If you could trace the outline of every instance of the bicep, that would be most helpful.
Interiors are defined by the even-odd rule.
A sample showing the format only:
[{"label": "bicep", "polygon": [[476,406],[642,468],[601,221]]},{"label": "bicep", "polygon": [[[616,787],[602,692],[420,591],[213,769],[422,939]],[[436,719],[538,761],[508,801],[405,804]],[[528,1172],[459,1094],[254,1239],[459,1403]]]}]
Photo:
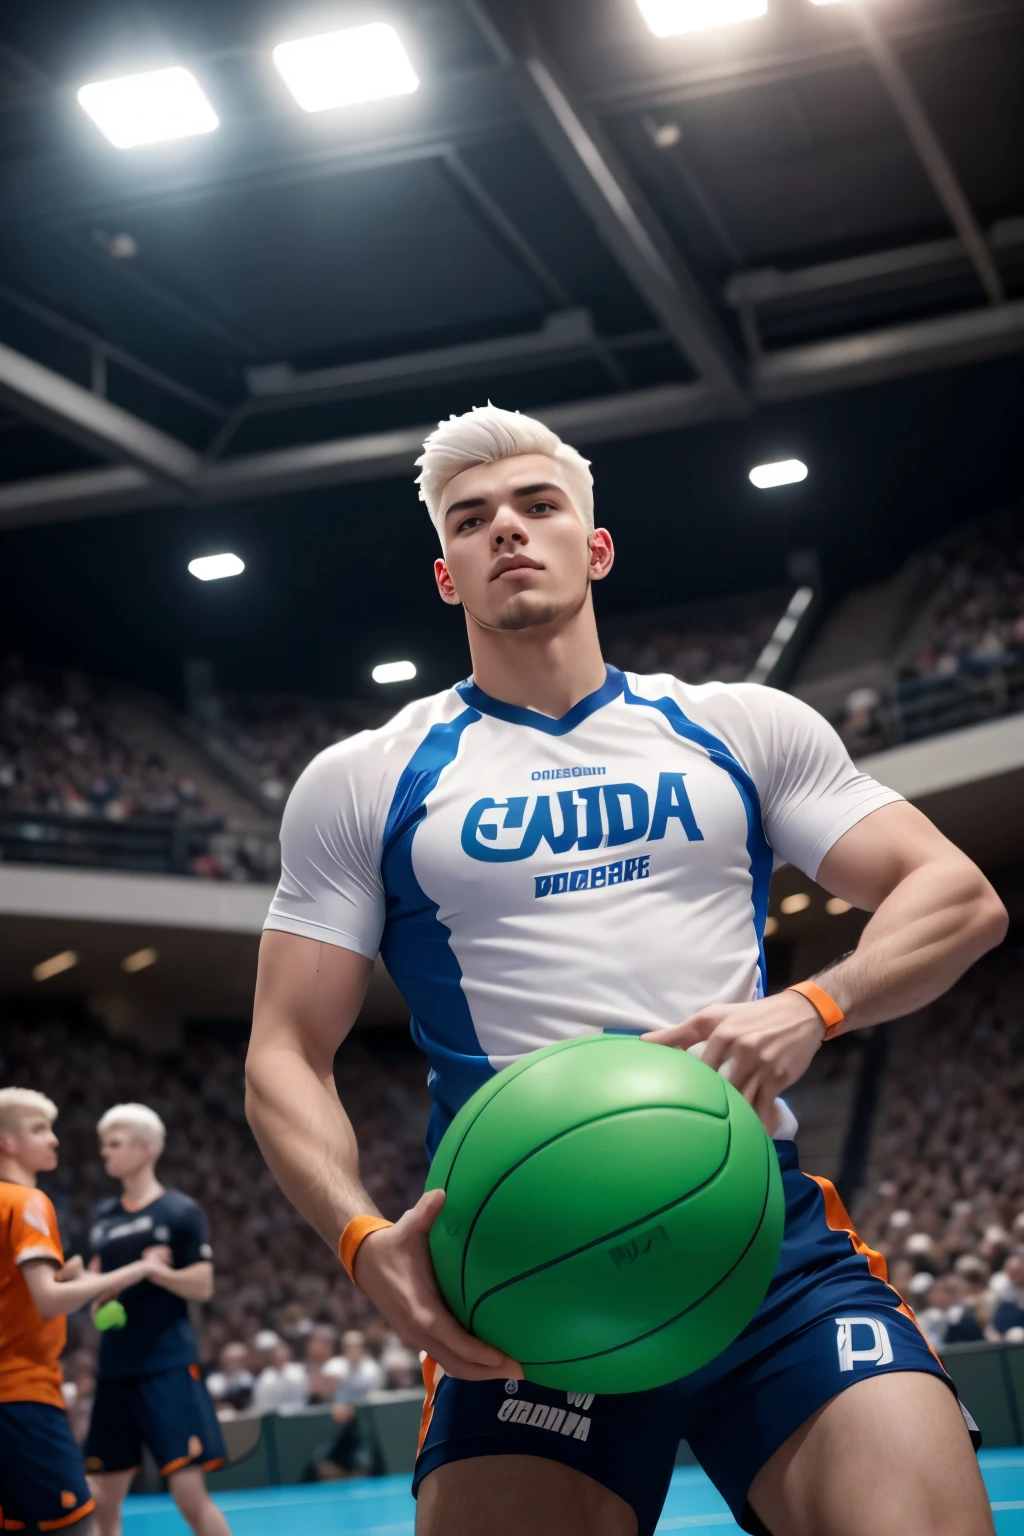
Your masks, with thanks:
[{"label": "bicep", "polygon": [[263,934],[259,955],[253,1023],[247,1069],[278,1049],[296,1052],[325,1075],[331,1072],[334,1055],[354,1023],[364,1000],[374,962],[351,949],[271,929]]},{"label": "bicep", "polygon": [[54,1288],[57,1260],[41,1257],[23,1261],[19,1266],[33,1300],[40,1311]]},{"label": "bicep", "polygon": [[905,877],[927,866],[943,865],[951,872],[966,875],[977,872],[972,862],[915,807],[903,801],[877,808],[842,835],[823,858],[816,879],[829,893],[872,913]]}]

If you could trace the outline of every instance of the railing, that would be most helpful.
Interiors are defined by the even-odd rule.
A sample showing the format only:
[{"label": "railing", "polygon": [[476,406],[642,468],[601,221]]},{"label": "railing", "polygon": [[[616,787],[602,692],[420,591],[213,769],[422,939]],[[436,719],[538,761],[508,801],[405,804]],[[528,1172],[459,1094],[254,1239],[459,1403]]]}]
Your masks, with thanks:
[{"label": "railing", "polygon": [[854,737],[847,731],[842,732],[855,755],[872,752],[941,734],[1024,710],[1024,662],[1015,661],[1008,665],[971,663],[953,676],[904,677],[894,684],[874,713],[870,728]]},{"label": "railing", "polygon": [[[274,881],[279,867],[277,841],[263,829],[254,830],[226,824],[222,818],[184,821],[167,818],[140,818],[120,821],[0,807],[0,860],[15,863],[69,867],[102,868],[140,873],[187,875],[201,873],[215,877],[219,867],[228,878]],[[206,857],[213,862],[205,869],[196,867],[196,860]]]}]

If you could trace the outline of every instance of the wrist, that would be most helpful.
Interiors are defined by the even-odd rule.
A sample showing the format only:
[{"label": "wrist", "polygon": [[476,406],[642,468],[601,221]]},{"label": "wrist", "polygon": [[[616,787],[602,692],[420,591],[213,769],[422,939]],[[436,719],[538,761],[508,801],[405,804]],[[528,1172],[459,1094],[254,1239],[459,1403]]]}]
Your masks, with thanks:
[{"label": "wrist", "polygon": [[392,1227],[393,1223],[378,1215],[366,1215],[358,1215],[348,1222],[341,1235],[338,1245],[338,1256],[350,1279],[356,1284],[355,1265],[357,1256],[366,1239],[376,1232]]},{"label": "wrist", "polygon": [[784,990],[803,997],[813,1010],[823,1030],[822,1042],[835,1038],[840,1033],[845,1020],[845,1014],[833,997],[815,981],[807,980],[792,985]]}]

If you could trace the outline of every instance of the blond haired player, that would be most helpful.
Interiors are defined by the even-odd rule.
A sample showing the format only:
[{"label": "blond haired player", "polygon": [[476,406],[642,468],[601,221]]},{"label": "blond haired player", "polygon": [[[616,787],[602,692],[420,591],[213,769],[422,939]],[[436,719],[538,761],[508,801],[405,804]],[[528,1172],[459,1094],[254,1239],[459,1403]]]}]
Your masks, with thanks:
[{"label": "blond haired player", "polygon": [[86,1521],[95,1507],[84,1475],[81,1453],[68,1425],[61,1388],[60,1358],[66,1343],[66,1316],[101,1296],[111,1296],[162,1268],[157,1260],[141,1260],[100,1277],[85,1273],[80,1257],[65,1264],[55,1212],[49,1198],[36,1187],[37,1176],[57,1167],[56,1106],[49,1098],[29,1088],[0,1088],[0,1529],[54,1531]]},{"label": "blond haired player", "polygon": [[[937,996],[1006,932],[1006,912],[979,870],[916,810],[856,768],[830,725],[795,697],[751,684],[691,686],[671,676],[622,673],[602,661],[591,591],[613,568],[612,536],[593,521],[593,483],[585,460],[536,420],[488,407],[441,424],[425,443],[420,486],[442,546],[433,570],[442,601],[464,607],[473,677],[404,709],[388,725],[327,748],[301,775],[282,820],[282,876],[264,931],[247,1076],[250,1120],[278,1180],[394,1329],[429,1355],[429,1395],[416,1476],[419,1536],[652,1536],[683,1436],[746,1531],[784,1536],[991,1536],[992,1522],[965,1420],[946,1375],[886,1276],[884,1261],[857,1240],[833,1188],[800,1169],[792,1117],[777,1100],[832,1035],[908,1014]],[[331,1075],[334,1054],[358,1014],[378,949],[409,1004],[434,1099],[429,1150],[471,1092],[507,1064],[543,1044],[625,1027],[666,1047],[704,1046],[708,1064],[724,1067],[775,1135],[787,1208],[782,1258],[763,1305],[744,1333],[704,1370],[654,1391],[604,1397],[552,1392],[521,1379],[520,1366],[462,1330],[439,1300],[426,1239],[445,1197],[433,1190],[395,1225],[381,1221],[359,1176],[358,1149]],[[777,856],[870,915],[855,951],[815,978],[769,997],[762,944],[772,864]],[[686,563],[686,497],[663,533],[663,561]],[[651,492],[639,476],[628,515],[642,518]]]}]

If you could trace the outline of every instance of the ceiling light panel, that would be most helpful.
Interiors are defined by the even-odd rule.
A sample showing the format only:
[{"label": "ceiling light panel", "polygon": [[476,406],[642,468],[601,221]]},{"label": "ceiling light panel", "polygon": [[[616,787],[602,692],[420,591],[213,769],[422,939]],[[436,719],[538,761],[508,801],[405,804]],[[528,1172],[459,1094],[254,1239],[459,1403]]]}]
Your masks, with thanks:
[{"label": "ceiling light panel", "polygon": [[279,44],[273,51],[273,60],[294,98],[305,111],[313,113],[370,100],[415,92],[419,82],[399,37],[392,27],[382,22]]},{"label": "ceiling light panel", "polygon": [[658,37],[668,37],[756,18],[767,14],[767,0],[637,0],[640,11],[650,30]]},{"label": "ceiling light panel", "polygon": [[219,126],[219,120],[194,76],[186,69],[178,66],[87,84],[78,91],[78,102],[115,147],[125,149],[212,132]]}]

